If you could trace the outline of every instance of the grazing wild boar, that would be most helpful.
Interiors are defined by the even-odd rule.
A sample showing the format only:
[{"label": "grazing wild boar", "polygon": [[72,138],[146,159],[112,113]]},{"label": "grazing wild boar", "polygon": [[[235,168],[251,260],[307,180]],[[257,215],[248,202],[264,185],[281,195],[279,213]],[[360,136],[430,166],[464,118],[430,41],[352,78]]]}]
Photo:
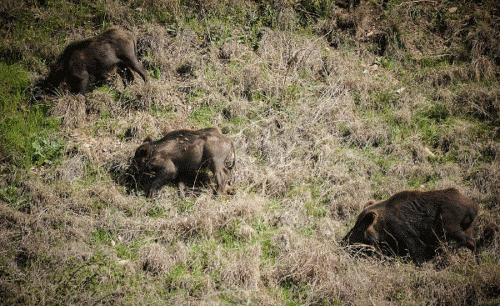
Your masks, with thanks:
[{"label": "grazing wild boar", "polygon": [[217,185],[216,194],[220,195],[226,193],[226,186],[232,174],[232,169],[235,164],[235,151],[233,143],[230,139],[220,133],[217,128],[208,128],[194,131],[190,130],[182,130],[172,131],[159,140],[155,141],[146,140],[136,151],[131,164],[126,174],[132,179],[132,184],[145,191],[149,198],[158,190],[169,181],[178,183],[181,194],[183,196],[186,178],[195,176],[202,168],[208,168],[213,174]]},{"label": "grazing wild boar", "polygon": [[138,73],[146,83],[148,79],[146,70],[140,65],[136,56],[137,52],[136,39],[132,33],[117,27],[112,27],[99,35],[79,41],[74,42],[68,45],[52,67],[48,77],[43,81],[41,85],[46,88],[56,88],[65,80],[71,92],[84,94],[88,92],[91,84],[104,81],[109,74],[116,68],[127,81],[131,82],[134,78],[132,70]]},{"label": "grazing wild boar", "polygon": [[475,251],[475,242],[471,236],[474,221],[478,211],[478,205],[455,188],[449,188],[444,190],[426,191],[402,191],[379,203],[369,202],[358,218],[354,226],[343,239],[344,243],[349,245],[356,244],[365,244],[373,246],[384,253],[402,256],[409,254],[411,259],[417,264],[429,259],[435,255],[441,241],[454,241],[456,248],[463,246]]}]

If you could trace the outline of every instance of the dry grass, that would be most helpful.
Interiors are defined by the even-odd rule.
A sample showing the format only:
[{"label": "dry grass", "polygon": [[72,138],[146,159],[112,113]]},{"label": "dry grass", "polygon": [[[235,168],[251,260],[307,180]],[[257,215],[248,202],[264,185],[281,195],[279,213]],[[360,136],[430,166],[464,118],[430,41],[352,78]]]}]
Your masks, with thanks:
[{"label": "dry grass", "polygon": [[[408,2],[396,4],[384,15],[382,6],[366,2],[348,9],[336,7],[328,17],[304,29],[297,19],[305,14],[305,6],[297,1],[220,3],[216,1],[144,1],[125,3],[108,0],[96,2],[103,7],[104,21],[125,26],[137,35],[140,59],[152,77],[148,84],[139,79],[125,87],[119,76],[112,76],[106,85],[85,96],[68,94],[63,87],[58,95],[42,97],[41,102],[50,106],[49,114],[58,119],[65,149],[60,157],[26,171],[4,161],[0,167],[0,296],[5,304],[145,304],[219,305],[224,304],[276,305],[452,305],[496,304],[500,301],[499,236],[494,234],[477,259],[467,250],[449,251],[418,268],[404,258],[354,255],[339,244],[368,199],[380,200],[404,189],[432,189],[456,186],[482,205],[474,235],[499,227],[500,169],[498,67],[489,51],[497,39],[482,28],[470,30],[464,38],[472,57],[462,62],[432,58],[443,45],[444,34],[429,30],[435,23],[430,2]],[[235,142],[237,158],[230,196],[214,198],[210,181],[190,188],[187,198],[180,197],[175,186],[167,184],[153,200],[119,184],[135,150],[146,137],[157,139],[172,129],[217,126]],[[36,56],[39,49],[46,59],[54,59],[67,42],[98,33],[102,24],[91,27],[69,27],[39,44],[7,35],[10,44],[0,55],[22,52],[32,78],[45,74],[48,67]],[[452,39],[443,52],[460,56],[458,33],[452,26],[463,20],[447,12],[448,34]],[[39,15],[38,23],[48,23],[52,9],[27,1],[22,7]],[[385,55],[376,54],[380,43],[369,37],[383,33],[389,39]],[[1,9],[15,17],[20,12],[12,4],[3,4]],[[487,23],[493,16],[472,16]],[[182,15],[197,11],[197,20]],[[261,15],[274,8],[276,15]],[[240,16],[234,5],[246,13]],[[131,22],[140,15],[142,22]]]}]

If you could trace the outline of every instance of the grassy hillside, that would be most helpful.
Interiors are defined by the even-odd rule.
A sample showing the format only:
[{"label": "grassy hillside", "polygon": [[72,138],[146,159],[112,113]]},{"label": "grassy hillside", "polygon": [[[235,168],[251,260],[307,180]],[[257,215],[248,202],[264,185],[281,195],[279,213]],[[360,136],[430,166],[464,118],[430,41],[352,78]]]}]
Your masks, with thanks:
[{"label": "grassy hillside", "polygon": [[[476,260],[469,250],[445,250],[444,254],[418,268],[405,258],[379,258],[355,256],[339,244],[368,200],[381,200],[401,190],[457,187],[481,205],[475,238],[488,226],[500,226],[500,6],[497,1],[342,1],[338,0],[270,1],[244,0],[77,1],[27,0],[0,3],[0,207],[0,303],[7,305],[492,305],[500,304],[500,239],[497,234]],[[156,140],[169,131],[182,128],[197,129],[216,125],[235,142],[238,156],[230,195],[214,199],[212,180],[204,180],[181,199],[175,186],[167,185],[151,200],[139,192],[129,192],[119,183],[137,147],[148,136]],[[49,67],[69,42],[100,33],[114,24],[130,30],[137,36],[139,58],[152,79],[146,84],[139,78],[126,88],[118,75],[86,96],[70,94],[63,86],[56,95],[39,95],[33,84],[48,74]]]}]

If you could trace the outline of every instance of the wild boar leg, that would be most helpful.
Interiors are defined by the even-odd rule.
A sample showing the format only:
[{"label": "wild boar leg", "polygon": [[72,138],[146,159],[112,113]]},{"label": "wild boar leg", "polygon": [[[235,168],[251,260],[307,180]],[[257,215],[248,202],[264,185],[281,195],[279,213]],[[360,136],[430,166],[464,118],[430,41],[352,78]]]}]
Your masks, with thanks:
[{"label": "wild boar leg", "polygon": [[415,263],[418,267],[419,266],[424,262],[425,258],[425,246],[422,242],[413,240],[409,240],[407,243],[409,253],[411,258]]},{"label": "wild boar leg", "polygon": [[148,197],[152,197],[159,189],[169,181],[171,181],[175,180],[176,176],[176,170],[175,166],[171,160],[168,160],[165,164],[165,166],[160,168],[157,172],[153,181],[151,184],[149,189],[147,193]]},{"label": "wild boar leg", "polygon": [[185,190],[186,186],[184,182],[182,180],[178,182],[178,186],[179,192],[180,197],[183,198],[185,197]]},{"label": "wild boar leg", "polygon": [[210,168],[212,169],[210,169],[214,174],[217,186],[216,194],[219,195],[225,194],[226,185],[229,179],[224,170],[224,161],[214,160]]},{"label": "wild boar leg", "polygon": [[123,60],[126,66],[127,66],[132,70],[137,72],[146,83],[148,80],[148,76],[146,70],[139,64],[138,60],[134,58],[130,59],[128,58],[123,59]]},{"label": "wild boar leg", "polygon": [[220,195],[225,194],[226,185],[228,180],[228,179],[224,173],[222,172],[224,171],[218,171],[216,175],[217,189],[217,195]]},{"label": "wild boar leg", "polygon": [[135,78],[130,68],[126,65],[122,63],[123,64],[118,65],[119,69],[118,70],[121,77],[124,85],[126,86],[134,81]]}]

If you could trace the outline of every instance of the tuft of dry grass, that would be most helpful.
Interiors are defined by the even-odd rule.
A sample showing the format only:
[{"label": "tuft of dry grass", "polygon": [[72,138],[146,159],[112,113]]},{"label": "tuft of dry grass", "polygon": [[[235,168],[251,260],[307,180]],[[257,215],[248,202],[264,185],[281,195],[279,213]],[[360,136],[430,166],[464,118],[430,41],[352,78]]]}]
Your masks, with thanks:
[{"label": "tuft of dry grass", "polygon": [[141,251],[142,256],[141,265],[144,270],[154,274],[159,274],[159,273],[167,275],[170,271],[172,267],[180,263],[186,263],[187,251],[185,245],[180,242],[173,246],[173,251],[169,252],[164,246],[158,243],[152,243],[145,245]]},{"label": "tuft of dry grass", "polygon": [[[387,305],[450,305],[497,304],[499,300],[499,245],[500,151],[498,125],[498,62],[492,53],[497,39],[490,27],[495,16],[474,4],[456,3],[458,13],[451,13],[446,3],[412,2],[396,3],[389,1],[385,7],[374,2],[342,7],[330,1],[315,1],[328,6],[328,15],[306,2],[150,1],[124,3],[112,0],[94,2],[47,4],[29,2],[0,4],[7,17],[2,23],[6,41],[0,46],[0,60],[21,62],[34,80],[47,73],[47,66],[68,42],[93,35],[111,24],[125,26],[138,37],[138,55],[151,77],[148,83],[137,80],[126,86],[116,74],[86,96],[69,94],[63,87],[55,96],[41,96],[36,107],[47,107],[47,114],[58,121],[64,152],[27,170],[15,166],[15,158],[0,161],[0,294],[7,304],[167,304],[200,305],[238,304],[261,305]],[[434,189],[455,186],[480,204],[481,209],[474,231],[478,240],[489,234],[477,259],[467,250],[449,250],[418,268],[405,258],[353,255],[339,244],[368,200],[382,200],[403,189]],[[217,126],[235,142],[237,159],[230,195],[214,199],[210,183],[194,184],[183,199],[175,186],[167,184],[153,200],[119,183],[136,149],[147,136],[156,139],[175,129]],[[43,156],[51,137],[39,132],[37,154]],[[32,29],[47,29],[37,42],[32,37]],[[470,15],[482,29],[469,24],[464,12]],[[33,23],[33,27],[18,27],[20,20]],[[20,13],[24,10],[33,14],[35,21]],[[28,102],[18,106],[19,111],[31,107]],[[52,20],[57,8],[61,23]]]},{"label": "tuft of dry grass", "polygon": [[234,288],[246,290],[257,290],[260,282],[260,262],[261,250],[260,245],[257,244],[252,246],[240,253],[232,254],[230,257],[226,258],[227,262],[224,266],[222,273],[222,278],[229,288]]}]

